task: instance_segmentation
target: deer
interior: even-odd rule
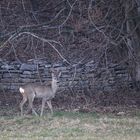
[[[52,69],[51,71],[52,79],[51,81],[46,84],[36,83],[29,83],[20,87],[19,90],[22,95],[22,97],[23,97],[21,102],[20,105],[21,116],[23,116],[23,107],[27,100],[28,100],[28,108],[27,112],[28,114],[31,110],[35,115],[38,115],[34,109],[33,106],[33,102],[35,98],[42,98],[42,104],[40,116],[44,115],[43,114],[43,112],[45,105],[46,101],[47,103],[47,104],[51,112],[51,114],[53,114],[53,110],[52,106],[51,101],[55,96],[56,92],[58,89],[58,84],[59,80],[58,80],[61,74],[61,72],[57,70]]]

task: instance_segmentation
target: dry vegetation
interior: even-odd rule
[[[115,78],[115,85],[118,89],[120,86],[125,89],[129,88],[129,83],[133,84],[132,88],[136,86],[136,80],[140,80],[139,77],[137,67],[139,68],[139,39],[140,35],[139,22],[139,1],[135,0],[128,0],[124,1],[120,0],[93,0],[55,0],[51,1],[41,0],[15,0],[11,1],[7,0],[2,0],[0,3],[0,41],[0,57],[2,60],[16,61],[22,64],[22,63],[34,60],[44,60],[53,64],[57,62],[65,63],[75,69],[74,76],[79,65],[85,66],[91,62],[95,65],[91,70],[92,74],[91,79],[92,88],[97,81],[101,78],[101,82],[105,85],[105,81],[109,75],[115,74],[111,71],[117,66],[123,66],[127,67],[128,76],[127,80],[125,80],[127,87],[125,88],[124,82]],[[100,70],[104,68],[104,73]],[[100,90],[105,90],[103,89],[100,85]]]
[[[38,117],[29,115],[28,116],[20,117],[18,112],[10,107],[9,107],[4,110],[5,109],[1,109],[0,114],[4,111],[12,115],[8,116],[1,116],[0,121],[0,139],[9,140],[21,139],[38,140],[73,140],[71,139],[78,140],[119,140],[117,139],[126,140],[139,140],[140,138],[140,110],[131,110],[131,112],[124,114],[117,115],[108,113],[106,114],[96,113],[98,112],[90,113],[68,112],[55,112],[53,116],[50,116],[50,114],[46,114],[42,117]]]
[[[51,1],[43,0],[11,0],[0,0],[0,59],[4,60],[15,61],[22,63],[32,60],[44,60],[51,63],[58,62],[65,62],[69,65],[75,67],[93,62],[95,66],[93,70],[95,77],[100,78],[100,69],[104,68],[106,77],[107,73],[115,66],[128,65],[127,69],[130,76],[127,82],[131,82],[136,84],[136,80],[140,80],[137,74],[139,69],[140,55],[140,51],[139,47],[140,43],[139,8],[139,0],[55,0]],[[94,95],[88,96],[86,91],[85,93],[88,97],[79,97],[75,92],[73,97],[67,96],[65,100],[62,98],[58,99],[54,104],[55,110],[53,117],[46,113],[43,117],[37,117],[29,115],[22,118],[18,109],[19,101],[18,97],[8,93],[4,92],[4,99],[1,98],[0,105],[0,139],[5,140],[27,139],[36,140],[58,140],[126,140],[140,140],[140,110],[138,108],[140,103],[139,98],[139,94],[130,93],[130,96],[126,96],[128,93],[123,91],[118,94],[99,94],[95,97]],[[114,83],[127,91],[128,87],[125,88],[123,84],[119,82]],[[126,105],[127,108],[119,107],[117,105]],[[109,105],[115,105],[118,107],[104,107]],[[61,105],[67,107],[62,109]],[[128,106],[131,104],[131,108]]]

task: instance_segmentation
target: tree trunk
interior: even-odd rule
[[[126,27],[127,37],[126,35],[127,44],[126,44],[128,48],[129,60],[129,70],[131,78],[133,83],[136,87],[138,90],[139,88],[138,81],[140,81],[140,6],[140,1],[138,0],[135,1],[131,0],[127,0],[125,4],[125,13],[126,23]]]

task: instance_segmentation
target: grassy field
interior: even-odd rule
[[[41,117],[29,115],[22,117],[20,117],[18,113],[16,115],[12,114],[12,108],[11,111],[5,113],[7,114],[2,114],[0,118],[0,139],[3,140],[19,140],[17,139],[24,140],[78,140],[140,140],[140,111],[136,111],[136,113],[132,115],[133,114],[124,114],[119,116],[114,114],[107,113],[103,114],[99,113],[89,113],[67,112],[55,112],[53,116],[52,116],[48,113]]]

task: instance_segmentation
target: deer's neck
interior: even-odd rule
[[[53,79],[52,80],[52,84],[51,87],[52,85],[52,90],[55,95],[56,90],[57,92],[58,86],[57,81]]]

